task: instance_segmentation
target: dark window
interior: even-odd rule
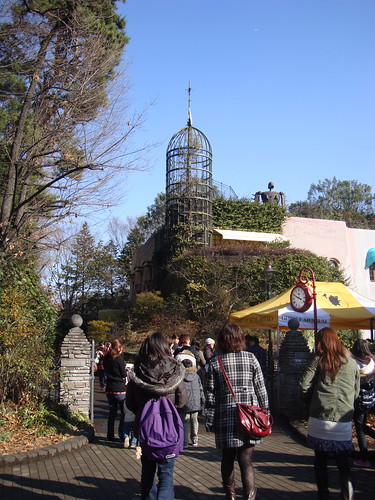
[[[373,263],[369,268],[369,272],[370,280],[371,282],[375,282],[375,263]]]

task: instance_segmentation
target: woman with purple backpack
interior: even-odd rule
[[[186,404],[186,393],[183,380],[185,372],[184,368],[177,360],[172,357],[166,337],[158,332],[147,337],[141,347],[134,365],[134,371],[129,372],[129,380],[126,397],[126,404],[130,411],[135,412],[135,428],[137,433],[143,408],[149,400],[165,396],[172,401],[176,408],[180,409]],[[141,460],[142,464],[141,481],[141,499],[146,500],[174,500],[174,495],[173,470],[174,470],[175,457],[156,460],[150,459],[142,452]],[[155,478],[156,472],[159,480],[157,485]]]

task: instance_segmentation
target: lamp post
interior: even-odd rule
[[[273,350],[272,333],[271,328],[268,332],[268,372],[269,394],[271,400],[272,400],[273,390],[274,362]],[[263,271],[262,271],[265,283],[268,300],[272,297],[272,284],[274,280],[276,271],[272,267],[271,263],[267,263],[267,264]]]
[[[274,280],[275,274],[276,272],[272,267],[271,263],[267,263],[266,267],[265,268],[262,273],[263,273],[264,278],[266,286],[267,294],[269,300],[272,296],[271,291],[271,287]]]

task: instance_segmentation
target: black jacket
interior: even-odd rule
[[[107,377],[106,392],[125,392],[126,390],[125,383],[126,371],[124,359],[122,355],[112,358],[110,354],[107,354],[103,360],[104,369],[106,373]]]

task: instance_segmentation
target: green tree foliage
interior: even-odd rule
[[[135,125],[116,132],[109,121],[110,115],[104,112],[109,109],[108,91],[124,48],[128,40],[125,34],[125,21],[116,12],[114,0],[11,0],[2,4],[3,20],[0,25],[0,88],[2,103],[0,110],[0,255],[10,258],[34,247],[46,237],[48,227],[58,220],[76,215],[89,200],[94,204],[102,206],[103,198],[98,196],[98,192],[111,178],[118,168],[126,168],[117,149],[126,139]],[[117,154],[116,169],[110,156]]]
[[[248,231],[277,233],[281,233],[282,225],[286,215],[285,209],[279,205],[263,204],[251,201],[245,198],[238,200],[219,197],[213,200],[213,227],[217,228]]]
[[[128,287],[130,287],[130,278],[133,256],[135,250],[145,243],[145,239],[144,234],[141,228],[136,226],[130,230],[127,241],[122,250],[119,256],[119,263],[121,268]]]
[[[158,193],[155,199],[153,204],[147,207],[147,211],[145,216],[139,218],[138,221],[139,228],[143,230],[144,234],[145,240],[155,233],[164,226],[165,222],[166,201],[166,197],[165,193]]]
[[[159,231],[165,225],[165,202],[166,200],[165,193],[159,193],[156,197],[153,204],[147,208],[146,215],[138,217],[134,226],[129,232],[127,241],[120,253],[119,262],[129,287],[132,261],[135,250],[145,243],[147,239]]]
[[[75,313],[80,314],[85,322],[88,317],[95,317],[99,309],[119,307],[126,296],[124,289],[123,271],[118,258],[116,245],[111,241],[106,245],[101,241],[96,243],[87,223],[85,222],[73,242],[66,262],[61,265],[57,284],[63,308],[63,317],[68,318]]]
[[[123,290],[121,296],[125,296],[124,291],[124,278],[118,256],[118,249],[111,239],[108,244],[103,244],[100,240],[95,254],[94,273],[96,277],[97,294],[102,297],[103,306],[107,306],[118,307],[119,290]]]
[[[66,296],[63,300],[63,304],[66,314],[70,315],[74,313],[78,313],[85,319],[85,308],[89,298],[93,292],[95,284],[98,278],[95,264],[96,248],[94,238],[90,232],[88,224],[84,223],[81,230],[76,237],[72,245],[70,255],[66,264],[62,265],[59,277],[59,287]]]
[[[53,354],[52,345],[55,338],[56,312],[49,302],[48,296],[41,286],[39,279],[32,266],[15,262],[6,264],[3,260],[0,270],[0,403],[7,399],[11,399],[17,403],[23,399],[36,398],[51,380],[53,363]]]
[[[290,205],[289,210],[290,214],[295,216],[345,221],[349,227],[353,227],[375,229],[375,214],[374,207],[375,195],[373,195],[371,186],[359,183],[355,180],[347,181],[340,181],[335,177],[331,180],[327,179],[320,181],[316,184],[312,184],[309,190],[307,201],[299,201]]]

